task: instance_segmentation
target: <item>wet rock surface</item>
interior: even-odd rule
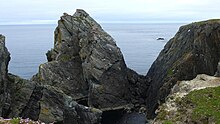
[[[146,76],[151,82],[147,95],[147,99],[146,100],[148,113],[149,117],[154,117],[154,112],[158,106],[159,102],[164,102],[164,100],[169,93],[171,89],[176,83],[178,81],[185,80],[189,80],[195,78],[197,74],[203,74],[214,75],[217,69],[216,68],[220,58],[220,20],[207,20],[209,21],[198,22],[183,26],[179,30],[175,36],[166,44],[164,48],[160,53],[158,57],[151,67],[149,71]]]

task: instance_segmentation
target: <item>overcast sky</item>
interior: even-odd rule
[[[190,22],[215,18],[220,18],[220,0],[0,0],[0,24],[18,24],[41,23],[55,23],[63,13],[63,12],[67,12],[69,14],[73,14],[78,7],[85,10],[94,18],[99,22]]]

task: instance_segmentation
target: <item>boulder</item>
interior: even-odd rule
[[[146,78],[150,81],[150,85],[148,89],[146,101],[148,113],[148,117],[154,117],[155,113],[154,112],[158,106],[159,102],[164,102],[164,100],[169,93],[171,89],[176,83],[177,81],[186,80],[190,80],[194,78],[199,74],[203,74],[214,75],[217,69],[217,67],[220,57],[220,20],[209,20],[207,21],[197,22],[180,27],[180,28],[176,35],[170,40],[168,42],[157,58],[154,62],[146,76]]]

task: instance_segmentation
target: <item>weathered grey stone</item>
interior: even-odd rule
[[[43,91],[43,87],[37,85],[33,85],[34,87],[30,93],[30,91],[27,93],[32,94],[27,96],[29,96],[29,100],[28,98],[27,102],[21,101],[26,104],[23,105],[23,108],[21,108],[22,111],[20,112],[19,117],[26,118],[29,118],[33,120],[37,120],[39,119],[40,109],[41,108],[40,101],[42,97],[43,94],[42,89]],[[17,117],[19,116],[14,115],[11,117]],[[22,95],[25,96],[25,94]],[[16,107],[16,104],[15,105]]]
[[[102,111],[94,108],[88,107],[86,107],[82,105],[80,105],[74,101],[70,99],[66,101],[64,111],[64,123],[67,124],[74,124],[72,123],[77,124],[99,124],[101,123],[101,119]]]
[[[131,103],[131,101],[138,102],[139,98],[138,97],[144,96],[147,87],[144,77],[139,78],[138,74],[133,71],[129,71],[124,61],[123,56],[120,50],[117,46],[113,38],[105,32],[97,22],[93,19],[83,10],[78,9],[73,16],[66,14],[64,14],[58,22],[58,25],[55,31],[54,49],[48,51],[47,56],[49,62],[44,64],[40,65],[38,74],[36,79],[39,81],[44,82],[48,85],[56,87],[61,90],[66,94],[74,98],[75,100],[83,98],[88,97],[88,102],[89,106],[94,107],[101,109],[112,107],[124,106]],[[136,76],[136,78],[142,79],[137,82],[132,83],[131,77],[130,79],[127,74]],[[132,87],[139,85],[138,87],[144,89],[139,91]],[[132,90],[136,90],[135,93],[139,92],[139,94],[131,94],[135,92]],[[136,97],[138,100],[130,100]],[[131,96],[133,95],[139,95],[141,96]],[[142,97],[142,103],[144,101]]]
[[[67,61],[65,60],[57,61],[53,61],[43,64],[41,64],[39,68],[39,72],[37,78],[39,82],[43,82],[46,85],[50,85],[58,88],[67,94],[71,96],[75,99],[79,99],[87,96],[88,85],[86,83],[83,78],[82,71],[81,61],[79,57],[74,57]]]
[[[24,107],[28,102],[32,92],[34,88],[35,83],[27,80],[21,79],[20,77],[10,74],[8,74],[8,64],[10,60],[10,54],[5,46],[5,37],[2,35],[0,35],[0,79],[0,116],[3,117],[9,118],[10,117],[19,117]]]
[[[220,55],[220,20],[210,20],[208,21],[198,22],[183,26],[179,30],[175,36],[166,44],[164,48],[160,53],[158,57],[151,67],[149,71],[146,76],[150,82],[150,86],[148,91],[146,100],[148,113],[148,117],[153,117],[154,113],[160,102],[164,102],[164,100],[169,93],[171,88],[175,85],[177,80],[189,80],[195,78],[199,74],[203,74],[214,75],[217,69],[216,68],[219,61]]]
[[[144,76],[141,76],[132,70],[127,68],[122,54],[120,50],[117,46],[113,38],[102,29],[102,27],[83,10],[77,10],[75,14],[72,16],[65,13],[58,22],[58,25],[55,31],[54,48],[46,53],[48,61],[49,62],[39,65],[39,72],[30,80],[32,81],[25,80],[13,75],[8,76],[7,71],[7,67],[9,54],[3,55],[4,59],[2,68],[3,72],[0,76],[5,77],[1,79],[4,81],[2,89],[0,108],[3,117],[17,117],[30,118],[34,120],[40,120],[47,123],[55,122],[60,123],[92,124],[101,123],[100,119],[103,111],[114,111],[118,112],[118,109],[129,109],[131,112],[131,106],[135,107],[134,111],[138,111],[140,107],[144,105],[148,84]],[[3,46],[4,50],[0,54],[8,50]],[[117,118],[114,122],[118,121]]]
[[[127,68],[122,54],[120,50],[117,46],[114,39],[102,29],[102,27],[83,10],[78,9],[73,16],[66,14],[64,14],[58,22],[58,25],[55,32],[54,48],[46,53],[48,62],[40,65],[38,74],[32,79],[39,82],[42,85],[47,85],[53,87],[76,100],[77,101],[83,100],[83,104],[88,106],[97,108],[104,111],[120,107],[126,108],[127,105],[134,104],[140,106],[144,104],[148,84],[144,76],[140,76],[135,72]],[[51,120],[55,120],[62,121],[62,113],[56,113],[60,118],[53,117]],[[50,93],[46,98],[44,93],[41,101],[46,101],[48,104],[47,98],[52,95]],[[40,118],[44,117],[48,118],[53,116],[48,114],[48,116],[40,114]],[[59,111],[63,110],[62,106]],[[50,114],[55,112],[49,111]],[[54,104],[48,105],[48,107]]]
[[[220,77],[220,62],[218,62],[217,70],[215,74],[216,77]]]
[[[41,105],[39,118],[40,120],[44,120],[44,122],[49,123],[56,121],[57,122],[68,124],[73,124],[71,123],[78,124],[97,124],[99,123],[101,119],[102,111],[101,111],[97,109],[80,105],[70,96],[66,95],[63,91],[55,87],[47,85],[48,86],[44,85],[43,94],[43,95],[40,101],[40,105]]]

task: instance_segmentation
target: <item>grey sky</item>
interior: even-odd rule
[[[56,23],[56,22],[62,14],[64,12],[71,14],[75,13],[75,9],[80,8],[85,10],[94,18],[100,22],[163,22],[189,22],[209,19],[214,18],[220,18],[220,0],[0,0],[0,24],[14,24],[37,23]]]

